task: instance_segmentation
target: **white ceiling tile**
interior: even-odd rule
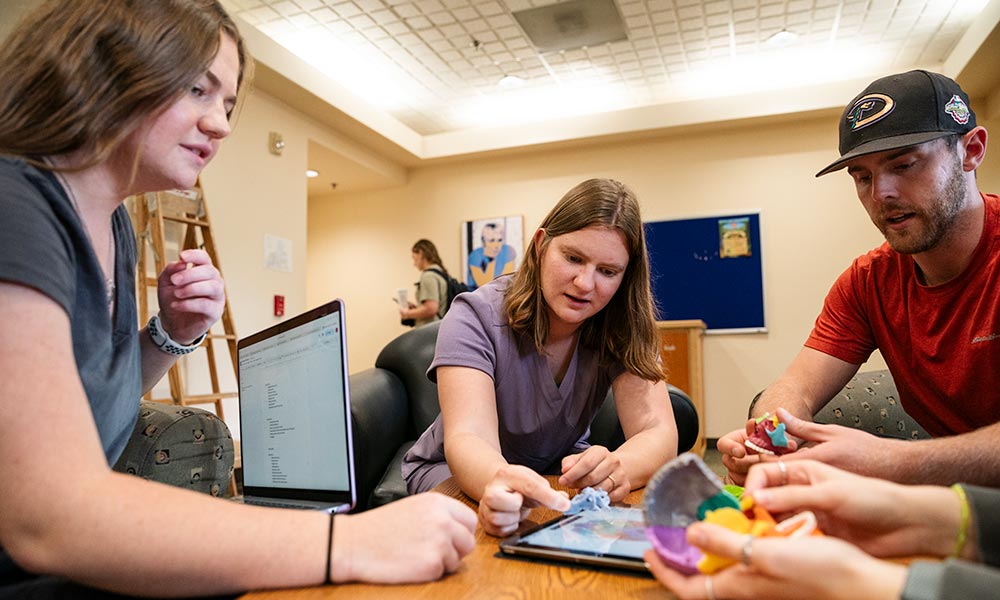
[[[417,32],[421,39],[428,43],[439,40],[444,40],[445,38],[438,29],[434,28],[426,29]]]
[[[349,18],[363,13],[353,2],[344,2],[332,6],[333,10],[342,18]]]
[[[707,16],[705,20],[706,23],[709,27],[714,26],[728,26],[730,22],[730,15],[727,13],[724,14]]]
[[[419,31],[428,29],[432,27],[431,23],[427,18],[422,16],[415,17],[406,19],[405,18],[405,22],[412,30]]]
[[[361,12],[369,13],[387,8],[380,0],[353,0],[353,4],[355,4]]]
[[[768,5],[766,6],[761,6],[758,14],[758,18],[776,17],[783,17],[785,13],[784,6],[780,5]]]
[[[438,0],[414,0],[414,2],[421,11],[425,14],[431,14],[435,12],[439,12],[445,10],[444,5]]]
[[[288,0],[277,2],[271,4],[272,9],[281,15],[286,17],[304,12],[295,3]]]
[[[452,13],[457,21],[463,22],[478,19],[479,16],[475,9],[470,6],[464,6],[453,9]]]
[[[727,1],[717,1],[713,2],[704,2],[704,11],[706,15],[730,14],[732,7],[732,3]]]
[[[619,5],[619,11],[623,17],[626,17],[638,15],[644,15],[648,13],[647,8],[641,3],[624,3]]]
[[[449,12],[443,12],[432,13],[428,17],[431,22],[440,27],[446,25],[456,23],[455,17]]]
[[[475,4],[475,7],[482,16],[486,17],[503,14],[506,12],[503,6],[494,1],[483,2]]]
[[[324,7],[311,11],[312,16],[319,22],[324,24],[339,19],[339,17],[333,10],[325,6]]]
[[[704,14],[701,4],[698,4],[678,9],[678,17],[682,20],[696,18],[701,19]]]
[[[371,28],[376,26],[376,24],[368,15],[362,14],[347,19],[348,22],[356,29],[362,30]]]
[[[258,23],[268,23],[280,18],[282,16],[269,6],[262,6],[249,11],[248,15]]]
[[[653,28],[654,34],[657,36],[664,36],[668,34],[678,33],[678,25],[672,22],[670,23],[663,23],[654,25]]]
[[[703,43],[706,38],[704,30],[699,29],[695,30],[685,31],[681,33],[681,38],[683,42],[693,44]]]
[[[244,11],[248,11],[256,8],[262,5],[261,0],[231,0],[234,6],[238,8],[240,12]]]
[[[456,23],[439,28],[444,37],[455,40],[461,38],[463,43],[470,43],[470,36],[463,26],[457,23]]]
[[[490,30],[490,25],[483,19],[475,19],[468,21],[464,22],[465,29],[471,33],[477,33],[486,32]]]
[[[421,13],[417,7],[411,3],[407,2],[394,6],[392,10],[402,19],[417,17],[421,15]]]

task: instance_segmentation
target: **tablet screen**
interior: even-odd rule
[[[641,509],[629,507],[612,507],[605,510],[586,511],[573,515],[560,517],[520,536],[501,541],[501,551],[511,554],[518,554],[583,563],[641,570],[647,570],[641,555],[652,546],[645,534],[646,527]]]

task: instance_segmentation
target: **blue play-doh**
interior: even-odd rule
[[[766,432],[774,446],[786,448],[788,447],[788,440],[785,431],[787,426],[783,423],[779,423],[774,429]]]
[[[571,501],[571,507],[564,514],[571,515],[587,510],[603,510],[610,507],[610,500],[608,492],[602,489],[597,489],[589,487],[584,487]]]

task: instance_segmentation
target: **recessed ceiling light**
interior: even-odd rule
[[[319,176],[319,172],[315,170],[311,169],[307,169],[306,174],[307,178],[315,178]]]
[[[783,47],[788,45],[795,41],[798,37],[798,35],[785,29],[782,29],[768,38],[765,42],[768,46],[779,47]]]
[[[520,86],[524,83],[524,79],[516,75],[510,74],[505,74],[499,81],[497,85],[501,88],[511,88]]]

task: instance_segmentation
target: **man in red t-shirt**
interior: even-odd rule
[[[754,417],[775,412],[804,447],[783,459],[813,458],[858,473],[909,483],[951,484],[957,481],[995,486],[1000,484],[1000,198],[979,192],[974,171],[984,159],[988,132],[977,124],[967,96],[953,80],[936,73],[912,71],[875,80],[846,107],[840,125],[840,157],[816,176],[845,168],[853,179],[859,199],[887,243],[857,258],[834,284],[805,346],[779,379],[769,386],[752,409]],[[903,406],[935,439],[910,441],[881,438],[852,428],[811,423],[813,417],[850,379],[876,348],[881,352],[893,376]],[[731,431],[717,443],[732,481],[742,483],[748,468],[761,458],[747,453],[743,443],[752,428]]]

